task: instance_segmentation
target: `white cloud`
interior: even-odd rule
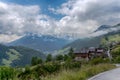
[[[105,0],[107,1],[103,0],[69,0],[69,1],[61,5],[61,7],[57,8],[49,8],[49,10],[56,14],[60,14],[64,15],[58,23],[61,26],[59,30],[61,30],[61,32],[79,33],[80,38],[81,37],[86,35],[86,36],[90,33],[97,29],[100,25],[106,24],[113,25],[119,23],[120,19],[120,1],[118,0]]]
[[[68,0],[68,2],[64,3],[60,6],[57,8],[50,8],[48,9],[56,14],[64,15],[63,16],[61,19],[57,20],[41,13],[41,10],[39,6],[37,5],[21,5],[9,3],[0,2],[0,34],[9,35],[15,35],[19,36],[23,35],[27,33],[31,33],[50,34],[57,34],[65,36],[63,35],[67,34],[72,35],[76,35],[79,37],[84,37],[91,33],[98,28],[98,26],[102,25],[103,24],[113,24],[111,25],[118,23],[120,20],[120,1],[118,0],[78,0]],[[9,38],[8,40],[10,40]]]
[[[54,32],[52,31],[51,31],[53,22],[53,18],[52,20],[49,16],[42,14],[41,15],[40,8],[40,7],[36,5],[29,6],[25,6],[16,4],[8,4],[1,2],[0,3],[0,24],[1,24],[0,26],[1,30],[0,28],[0,33],[7,34],[20,34],[18,35],[24,34],[30,32],[41,33],[45,34],[43,33]]]
[[[22,37],[23,36],[19,36],[14,34],[15,35],[10,35],[0,34],[0,43],[7,43],[13,41]]]
[[[16,4],[8,3],[0,2],[0,34],[5,35],[14,35],[14,34],[19,36],[23,35],[27,33],[38,33],[45,34],[54,33],[53,28],[52,30],[53,26],[56,27],[53,24],[55,23],[52,21],[55,21],[48,16],[43,14],[41,14],[41,12],[40,7],[36,5],[26,6]],[[10,39],[7,40],[9,40],[12,38],[9,36],[6,36],[9,38],[10,37]],[[2,35],[1,37],[3,37]],[[4,39],[6,40],[8,39]]]

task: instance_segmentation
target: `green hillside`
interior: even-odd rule
[[[109,40],[109,43],[116,42],[120,42],[120,34],[113,34],[115,35],[111,35],[103,37],[101,43],[104,44],[108,42]]]
[[[19,60],[20,59],[20,55],[21,57],[22,55],[14,49],[9,49],[8,53],[7,51],[6,54],[8,57],[8,59],[3,58],[2,60],[2,64],[8,66],[10,66],[14,60]]]
[[[36,56],[42,58],[40,59],[45,59],[45,55],[44,54],[40,52],[29,48],[22,47],[18,46],[20,47],[11,47],[13,46],[9,47],[5,46],[0,44],[0,65],[11,66],[22,66],[29,65],[33,56]]]
[[[101,47],[99,46],[103,45],[101,46],[106,45],[109,43],[114,43],[112,42],[116,43],[120,42],[120,31],[116,31],[118,32],[111,32],[107,34],[95,37],[87,38],[83,39],[79,39],[75,41],[74,41],[71,43],[65,46],[63,49],[65,48],[69,48],[70,47],[74,48],[74,50],[78,51],[82,48],[96,47]]]
[[[70,47],[71,47],[78,51],[82,48],[94,47],[98,47],[100,45],[102,37],[93,37],[95,38],[91,38],[79,39],[65,46],[65,48]]]

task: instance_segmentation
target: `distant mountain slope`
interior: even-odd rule
[[[115,31],[115,32],[119,30],[120,30],[120,23],[112,26],[108,25],[103,25],[99,27],[99,28],[94,31],[95,32],[104,31],[108,32],[112,32]]]
[[[9,49],[9,48],[1,44],[0,45],[0,66],[2,64],[2,60],[3,58],[7,58],[8,56],[7,57],[6,53]]]
[[[22,46],[31,48],[39,51],[46,52],[51,52],[57,50],[58,50],[70,42],[70,41],[65,39],[53,37],[54,36],[45,35],[47,36],[41,36],[34,34],[36,35],[32,34],[28,34],[30,35],[27,35],[19,39],[8,44],[8,45],[13,46]]]
[[[65,46],[65,48],[70,47],[71,47],[78,51],[82,48],[93,47],[98,47],[100,44],[102,37],[94,37],[96,38],[91,38],[79,39]]]
[[[113,26],[107,25],[103,25],[101,26],[96,30],[94,31],[96,32],[102,30],[104,30],[108,29],[108,30]]]
[[[99,27],[95,32],[102,31],[100,30],[107,31],[107,34],[99,35],[101,36],[87,38],[81,39],[76,40],[69,44],[64,47],[65,48],[71,47],[76,49],[74,50],[78,50],[77,51],[81,49],[81,48],[92,47],[99,47],[104,39],[107,38],[108,38],[110,42],[115,41],[120,41],[120,24],[119,24],[112,26],[104,25]]]
[[[13,66],[24,66],[28,64],[29,65],[33,56],[35,56],[39,57],[43,59],[45,59],[45,55],[42,53],[32,49],[23,47],[11,47],[13,46],[9,47],[5,46],[0,44],[0,65]]]

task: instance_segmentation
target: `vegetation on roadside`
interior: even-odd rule
[[[95,66],[89,65],[85,65],[80,68],[81,69],[73,70],[64,70],[59,73],[55,75],[44,77],[43,76],[43,80],[85,80],[92,76],[93,76],[101,72],[109,70],[115,68],[115,66],[110,64],[100,64],[96,65],[93,65]]]
[[[74,66],[66,68],[66,66],[62,66],[61,68],[60,64],[56,63],[47,63],[45,64],[41,66],[42,65],[38,65],[31,67],[27,66],[24,68],[16,68],[4,67],[0,67],[0,80],[11,80],[9,79],[14,80],[31,80],[29,79],[34,80],[85,80],[92,76],[93,76],[101,72],[109,70],[115,68],[115,65],[110,64],[106,63],[108,64],[104,63],[95,65],[94,66],[89,64],[83,65],[81,66],[76,63],[75,62]],[[71,65],[70,63],[69,65]]]
[[[0,80],[17,80],[18,78],[17,77],[17,73],[18,73],[16,69],[15,68],[7,67],[2,67],[4,66],[0,67]]]
[[[113,62],[116,63],[120,63],[120,45],[118,45],[114,47],[111,52],[113,58]]]

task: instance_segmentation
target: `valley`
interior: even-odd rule
[[[0,0],[0,80],[90,80],[120,80],[119,71],[120,71],[119,67],[120,63],[120,0]],[[104,75],[98,75],[102,73],[106,72]]]

